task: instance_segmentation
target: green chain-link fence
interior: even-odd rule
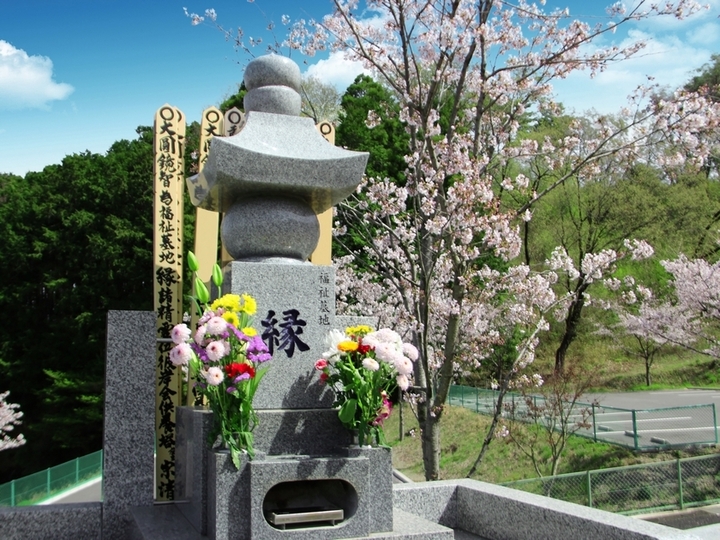
[[[102,472],[102,450],[96,452],[36,473],[0,485],[0,506],[20,506],[34,504],[48,498],[53,495],[82,482],[100,476]]]
[[[579,428],[574,434],[596,440],[631,448],[639,451],[718,443],[718,434],[715,404],[639,410],[618,408],[577,402],[573,411],[587,410],[589,427]],[[498,398],[499,391],[456,385],[450,387],[449,404],[468,408],[478,413],[493,415]],[[526,406],[526,398],[518,393],[508,392],[503,399],[503,415],[508,416],[511,410],[514,419],[523,419],[523,411]],[[544,399],[542,396],[531,396],[535,406],[541,406]]]
[[[617,513],[628,514],[677,509],[712,504],[720,502],[720,454],[647,464],[590,471],[517,481],[503,484],[509,487],[558,499]]]

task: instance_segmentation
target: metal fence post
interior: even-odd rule
[[[10,506],[14,507],[15,505],[15,480],[12,480],[10,484]]]
[[[47,480],[46,493],[49,497],[50,494],[51,488],[51,469],[49,468],[48,467],[46,476]]]
[[[591,472],[589,469],[586,474],[586,485],[587,495],[588,507],[593,508],[592,489]]]
[[[593,441],[597,443],[597,434],[596,421],[595,408],[595,404],[593,403],[591,404],[592,410],[592,414],[593,434]]]
[[[79,481],[79,458],[76,458],[75,461],[75,483],[77,484]]]
[[[716,407],[714,403],[712,405],[713,417],[713,421],[715,438],[715,442],[716,444],[719,442],[718,439],[717,418],[716,415]]]
[[[477,388],[475,388],[475,398],[476,396],[475,403],[475,412],[477,413],[481,412],[479,410],[479,389]]]
[[[634,408],[632,411],[633,439],[634,437],[634,449],[638,451],[638,441],[637,424],[636,411]]]
[[[677,462],[677,476],[678,480],[679,500],[679,505],[681,510],[685,509],[684,508],[683,484],[682,477],[682,470],[681,461],[678,457]]]

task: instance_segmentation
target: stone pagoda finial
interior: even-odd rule
[[[369,154],[344,150],[328,143],[316,129],[312,119],[300,117],[300,74],[298,66],[288,58],[276,55],[267,55],[248,63],[244,78],[248,90],[244,102],[247,115],[244,128],[235,137],[214,137],[203,173],[187,180],[191,198],[195,206],[226,213],[222,223],[221,238],[226,249],[235,260],[262,261],[281,258],[291,262],[305,262],[318,244],[319,232],[317,215],[349,196],[361,181]]]

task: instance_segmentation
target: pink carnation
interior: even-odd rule
[[[399,374],[407,376],[413,372],[413,365],[411,360],[403,356],[395,360],[394,364]]]
[[[210,319],[207,323],[206,327],[209,334],[214,335],[219,335],[227,331],[227,322],[221,317],[215,316]]]
[[[183,323],[177,325],[172,329],[171,334],[172,341],[176,344],[180,344],[190,340],[191,332],[187,325]]]
[[[328,363],[326,359],[320,359],[316,361],[315,365],[315,369],[321,371],[327,367]]]
[[[413,362],[417,360],[419,356],[419,352],[415,346],[409,343],[403,343],[402,350],[404,355],[408,357]]]
[[[171,350],[170,353],[169,358],[173,365],[178,366],[187,365],[192,357],[193,353],[191,348],[189,344],[185,343],[180,343]]]
[[[375,359],[368,357],[367,357],[362,360],[362,366],[366,369],[370,371],[376,371],[379,369],[379,365],[377,361]]]
[[[392,344],[387,343],[383,342],[378,342],[375,346],[374,350],[377,358],[383,361],[390,363],[396,363],[402,358],[402,355],[396,347]]]
[[[198,345],[202,345],[202,343],[205,337],[206,333],[206,325],[202,325],[197,328],[194,338],[194,340]]]
[[[217,367],[211,367],[203,374],[208,384],[213,386],[217,386],[221,384],[224,378],[224,375],[221,369]]]
[[[217,361],[226,356],[227,350],[224,342],[220,341],[213,341],[207,345],[206,350],[207,356],[210,361]]]

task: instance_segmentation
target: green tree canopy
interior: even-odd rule
[[[152,274],[153,136],[151,128],[142,127],[136,139],[116,141],[104,156],[88,152],[66,156],[61,164],[48,166],[41,172],[28,173],[25,178],[8,175],[0,175],[0,224],[5,240],[0,246],[0,306],[8,316],[0,333],[0,365],[5,385],[24,412],[23,429],[28,444],[5,454],[0,465],[0,482],[30,473],[99,449],[102,443],[102,427],[106,321],[107,310],[152,310]]]

